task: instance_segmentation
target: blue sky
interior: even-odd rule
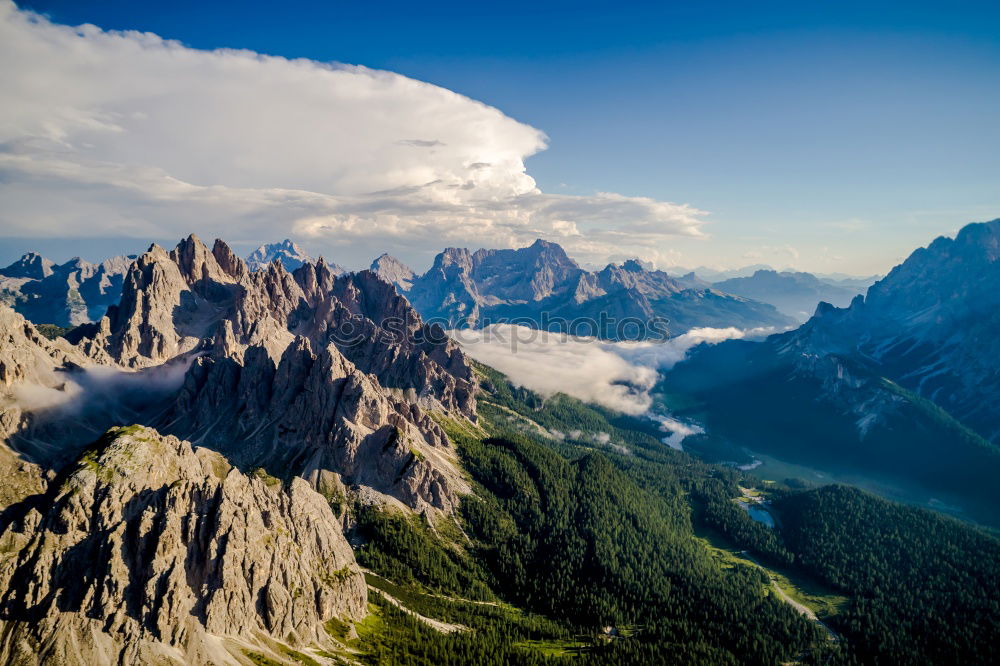
[[[689,205],[707,213],[701,229],[709,238],[661,238],[659,263],[738,265],[761,262],[821,271],[882,272],[918,246],[967,222],[1000,217],[1000,7],[997,3],[633,3],[579,2],[521,3],[197,3],[77,2],[20,2],[62,24],[92,23],[104,29],[149,31],[197,49],[238,48],[269,54],[385,69],[464,94],[548,135],[548,147],[525,158],[527,171],[543,192],[588,196],[600,191]],[[403,257],[420,265],[424,254]]]

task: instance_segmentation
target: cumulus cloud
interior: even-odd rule
[[[539,236],[559,241],[585,258],[635,248],[638,254],[652,254],[667,236],[698,236],[704,213],[689,206],[611,193],[571,196],[541,192],[525,169],[524,159],[546,147],[545,134],[490,107],[442,88],[389,72],[232,50],[199,51],[145,32],[106,32],[92,26],[64,27],[0,1],[0,90],[0,232],[7,236],[110,235],[176,237],[192,231],[250,243],[288,234],[313,241],[318,248],[373,242],[432,248],[448,244],[522,245]]]
[[[701,343],[713,344],[724,340],[760,336],[774,331],[770,329],[698,328],[663,342],[610,342],[582,336],[572,336],[504,324],[497,324],[480,330],[464,329],[449,332],[471,357],[504,373],[516,384],[545,395],[562,393],[632,415],[646,414],[652,405],[650,393],[658,378],[658,371],[668,369],[683,359],[690,349]],[[662,420],[665,431],[679,432]]]

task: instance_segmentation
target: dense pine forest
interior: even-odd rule
[[[847,637],[853,653],[866,663],[919,664],[936,663],[995,663],[1000,656],[1000,540],[949,518],[889,502],[847,486],[831,486],[787,496],[776,502],[783,522],[781,533],[789,549],[795,553],[798,566],[848,594],[852,600],[844,612],[833,623]]]
[[[763,484],[732,468],[706,464],[663,445],[656,425],[558,396],[546,399],[510,385],[502,375],[480,365],[485,395],[479,424],[444,422],[477,491],[464,500],[459,521],[438,523],[369,508],[356,511],[359,562],[369,569],[376,614],[359,638],[371,663],[427,664],[594,663],[776,664],[785,662],[839,664],[989,663],[1000,635],[1000,539],[975,527],[839,485],[804,491],[784,484]],[[769,498],[768,508],[779,521],[773,529],[751,519],[735,500],[754,485]],[[385,594],[424,616],[463,627],[444,635],[385,601]],[[823,625],[798,612],[774,586],[778,582],[819,612]]]

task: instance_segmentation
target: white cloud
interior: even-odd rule
[[[478,330],[464,329],[449,332],[469,356],[506,374],[513,383],[545,395],[562,393],[632,415],[645,414],[653,404],[650,392],[658,378],[658,370],[668,369],[683,359],[691,348],[702,343],[713,344],[724,340],[764,335],[772,331],[768,329],[741,330],[736,328],[698,328],[663,342],[620,343],[603,341],[593,338],[540,331],[519,326],[499,324]]]
[[[540,236],[559,241],[586,258],[635,248],[637,254],[654,254],[667,236],[698,236],[704,213],[689,206],[611,193],[577,196],[542,193],[525,169],[524,159],[546,147],[545,134],[486,105],[433,85],[383,71],[258,55],[248,51],[198,51],[147,33],[103,31],[93,26],[65,27],[0,1],[0,91],[0,234],[10,236],[115,235],[169,237],[193,232],[240,241],[270,240],[285,234],[313,240],[316,247],[372,242],[438,248],[446,244],[513,246]]]
[[[87,367],[81,370],[69,371],[56,370],[39,378],[38,382],[14,384],[7,396],[0,394],[0,407],[12,404],[26,412],[43,412],[56,409],[64,415],[68,413],[78,415],[105,411],[126,413],[129,405],[153,402],[179,389],[194,358],[189,358],[183,361],[133,372],[98,366]]]
[[[580,338],[504,324],[498,324],[481,330],[462,329],[450,333],[472,357],[504,373],[515,383],[545,395],[561,392],[588,402],[596,403],[630,414],[641,414],[649,409],[651,402],[648,392],[655,383],[658,373],[653,369],[628,362],[603,343],[590,338]]]
[[[777,332],[774,327],[763,327],[751,329],[740,329],[735,327],[721,328],[704,327],[691,329],[682,335],[660,342],[601,343],[603,345],[612,345],[616,354],[631,363],[662,370],[666,370],[684,359],[690,349],[702,343],[714,344],[731,339],[758,338]]]
[[[691,435],[704,433],[704,429],[699,425],[691,423],[685,423],[666,415],[656,415],[654,418],[660,422],[660,427],[662,431],[669,434],[662,441],[675,450],[683,450],[682,442],[687,437]]]

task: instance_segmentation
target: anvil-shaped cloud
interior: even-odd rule
[[[320,250],[337,245],[358,248],[394,246],[440,248],[445,245],[521,246],[540,236],[564,243],[581,258],[594,260],[631,250],[653,252],[668,236],[699,235],[703,213],[689,206],[609,193],[575,196],[543,193],[525,170],[525,158],[547,147],[545,134],[493,108],[443,88],[385,71],[269,56],[247,51],[193,49],[148,33],[104,31],[94,26],[64,27],[6,1],[0,3],[0,191],[0,235],[9,237],[80,236],[179,237],[192,231],[251,243],[292,234]]]

